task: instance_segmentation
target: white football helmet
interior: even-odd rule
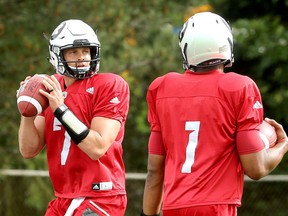
[[[222,17],[216,14],[209,12],[201,12],[196,14],[189,18],[182,28],[179,33],[179,43],[181,50],[183,58],[183,66],[185,70],[189,69],[196,72],[197,68],[209,67],[220,64],[223,64],[227,67],[231,66],[234,60],[233,55],[233,38],[230,26]]]
[[[49,60],[56,70],[57,73],[70,77],[80,79],[88,78],[92,76],[98,72],[100,64],[100,43],[96,34],[94,30],[87,24],[80,20],[70,19],[72,20],[66,20],[59,24],[53,32],[49,41],[49,48],[50,56]],[[72,48],[81,47],[90,47],[91,59],[89,67],[81,68],[73,67],[69,67],[63,56],[63,49]]]

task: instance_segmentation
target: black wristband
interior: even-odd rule
[[[80,143],[83,139],[85,139],[88,134],[89,134],[89,130],[87,126],[77,118],[73,112],[64,104],[63,104],[57,108],[54,113],[54,116],[59,120],[66,130],[76,145]]]
[[[147,215],[143,212],[143,211],[142,209],[140,216],[160,216],[160,212],[159,214]]]

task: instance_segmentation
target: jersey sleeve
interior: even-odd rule
[[[150,125],[151,134],[150,135],[148,143],[148,153],[150,154],[165,155],[166,153],[163,143],[160,124],[157,115],[156,111],[157,101],[157,94],[159,85],[162,81],[162,77],[159,77],[152,82],[148,89],[147,96],[146,96],[148,107],[148,121]]]
[[[259,138],[258,131],[260,123],[263,121],[264,112],[261,95],[258,87],[252,79],[247,76],[243,76],[238,74],[232,73],[228,73],[223,83],[222,87],[225,88],[226,92],[231,92],[228,94],[230,98],[226,98],[229,103],[234,111],[235,115],[236,137],[236,141],[237,147],[239,154],[244,154],[251,153],[259,151],[263,149],[263,142]],[[254,134],[256,137],[252,138]]]
[[[129,106],[130,95],[129,91],[129,87],[127,83],[124,79],[117,75],[112,75],[106,78],[107,82],[101,83],[102,86],[95,96],[95,100],[94,106],[92,111],[94,117],[99,116],[113,119],[117,120],[121,122],[125,122],[128,114]],[[97,83],[94,84],[97,85]]]
[[[255,129],[262,122],[264,113],[261,96],[258,88],[254,82],[252,82],[252,83],[243,89],[243,97],[242,102],[238,107],[239,109],[237,123],[238,130],[236,131],[242,131],[246,130]]]
[[[264,111],[263,108],[261,95],[258,87],[254,81],[249,77],[233,73],[229,73],[225,78],[223,88],[226,88],[226,92],[230,92],[229,97],[230,98],[226,98],[229,104],[234,104],[230,107],[233,107],[235,114],[235,118],[237,128],[237,132],[240,131],[251,130],[255,130],[263,120]]]
[[[264,111],[260,92],[258,87],[254,81],[248,77],[244,76],[241,78],[244,79],[243,83],[245,84],[240,93],[239,103],[240,102],[237,106],[237,126],[236,143],[239,154],[247,154],[256,152],[261,151],[264,147],[263,141],[259,137],[259,124],[263,122]]]
[[[159,132],[154,132],[152,131],[149,138],[148,147],[148,153],[151,154],[164,155],[166,154],[163,143],[161,133]]]
[[[159,77],[152,82],[149,87],[148,90],[146,98],[148,107],[148,121],[150,125],[150,130],[153,131],[161,131],[159,120],[157,117],[156,110],[156,105],[157,93],[159,85],[162,81],[162,77]]]
[[[258,130],[250,130],[248,131],[241,131],[237,133],[236,140],[237,149],[240,155],[248,154],[257,152],[262,150],[265,148],[265,144],[261,138]]]

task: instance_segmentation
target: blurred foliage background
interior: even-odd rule
[[[147,143],[149,132],[147,121],[146,91],[150,82],[157,77],[171,71],[183,72],[181,55],[178,45],[178,31],[190,16],[201,11],[211,11],[219,14],[229,21],[232,27],[234,36],[234,49],[235,63],[229,70],[249,76],[255,80],[261,90],[265,109],[265,116],[276,119],[288,130],[288,90],[287,86],[288,74],[288,51],[287,47],[288,39],[288,16],[287,12],[288,0],[244,0],[235,2],[227,0],[157,0],[138,1],[130,0],[88,0],[84,1],[78,0],[59,1],[55,0],[0,0],[0,90],[0,169],[27,169],[42,170],[47,168],[45,152],[31,160],[23,160],[18,152],[17,134],[20,117],[17,110],[15,94],[20,82],[28,75],[39,73],[53,74],[54,70],[47,60],[48,54],[48,41],[43,37],[43,33],[49,36],[57,25],[65,19],[81,19],[97,30],[99,39],[101,43],[101,61],[100,72],[113,72],[119,74],[129,83],[131,91],[131,99],[129,116],[127,121],[125,139],[123,144],[125,161],[127,172],[146,172],[147,152]],[[47,178],[15,178],[0,176],[0,193],[6,198],[0,200],[0,215],[40,215],[46,207],[48,201],[53,197],[50,182]],[[143,182],[128,182],[127,188],[134,192],[127,196],[135,203],[128,205],[127,215],[136,215],[141,207],[141,195],[143,188]],[[272,174],[287,174],[287,155],[282,162]],[[25,200],[23,207],[13,208],[15,202],[21,202]],[[266,205],[265,200],[258,206]],[[18,208],[21,213],[16,213]],[[136,186],[132,190],[131,185]],[[24,193],[18,193],[24,189]]]

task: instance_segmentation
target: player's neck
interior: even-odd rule
[[[204,73],[207,72],[215,70],[222,70],[223,72],[224,68],[224,65],[222,64],[218,65],[209,67],[205,67],[201,68],[202,67],[197,68],[196,72]]]
[[[66,88],[73,84],[77,79],[69,77],[64,76],[64,83]]]

